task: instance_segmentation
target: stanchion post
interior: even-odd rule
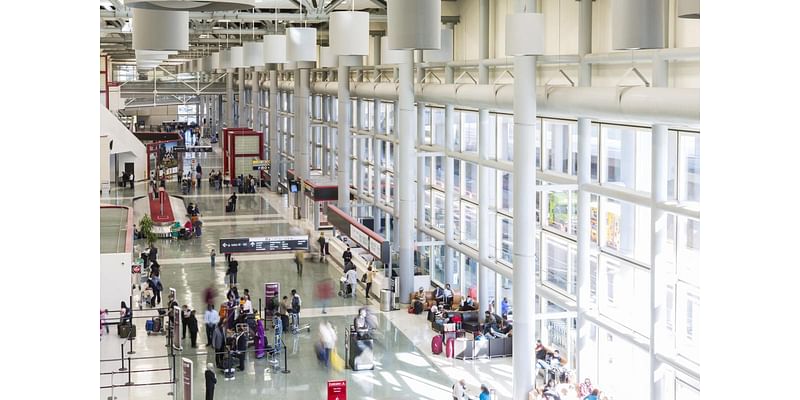
[[[131,336],[132,333],[135,325],[131,324],[131,330],[129,331],[128,338],[127,338],[130,345],[129,346],[129,350],[127,354],[131,355],[136,353],[133,349],[132,345],[133,341],[133,339]]]
[[[291,372],[288,368],[287,359],[287,349],[285,345],[285,343],[283,347],[284,351],[284,368],[281,372],[285,374],[287,374]]]
[[[119,368],[119,371],[126,371],[126,370],[124,362],[124,343],[122,343],[120,344],[121,348],[121,368]]]
[[[131,377],[131,360],[129,356],[128,358],[128,382],[126,382],[125,386],[129,386],[133,385],[133,383]]]

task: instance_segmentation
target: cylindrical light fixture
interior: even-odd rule
[[[211,54],[211,69],[214,70],[219,69],[221,68],[220,59],[220,54],[221,53],[217,52]]]
[[[264,35],[263,40],[263,63],[270,63],[281,64],[286,62],[286,35]]]
[[[316,40],[317,32],[316,28],[298,27],[291,27],[286,29],[286,59],[289,61],[316,61]]]
[[[263,57],[263,42],[244,42],[244,62],[245,66],[252,67],[262,66],[264,64]]]
[[[442,28],[441,31],[441,48],[438,50],[423,50],[423,56],[424,62],[448,62],[453,60],[453,52],[454,38],[452,29]]]
[[[329,27],[330,47],[334,55],[360,55],[365,56],[369,54],[369,13],[365,12],[347,11],[338,11],[330,14]]]
[[[338,67],[338,56],[334,54],[334,53],[331,47],[324,46],[320,46],[319,51],[319,68],[334,68]]]
[[[231,52],[228,48],[219,52],[219,68],[222,69],[227,69],[232,68],[231,61]]]
[[[185,11],[156,11],[144,9],[133,9],[133,48],[137,50],[189,50],[189,13]]]
[[[612,47],[617,50],[646,49],[664,48],[665,42],[664,35],[665,13],[664,0],[613,0],[612,5]]]
[[[388,0],[387,7],[388,20],[387,27],[389,49],[393,50],[412,49],[439,49],[441,45],[441,0]]]
[[[230,68],[241,68],[246,67],[244,60],[244,52],[243,47],[239,46],[232,46],[230,49]]]
[[[679,18],[694,19],[700,19],[700,0],[679,0],[677,6],[677,14]]]
[[[515,13],[506,16],[506,46],[505,50],[506,56],[537,55],[544,55],[545,44],[544,31],[544,15],[540,13]]]
[[[402,55],[403,57],[403,52],[400,50],[393,50],[389,49],[388,42],[389,38],[387,36],[383,36],[380,38],[381,42],[381,64],[386,65],[399,64],[403,62]]]
[[[190,0],[125,0],[124,5],[128,7],[153,10],[194,11],[221,11],[234,10],[251,9],[255,7],[255,0],[206,0],[202,1]]]
[[[202,63],[203,67],[202,71],[205,72],[209,72],[213,71],[212,62],[212,57],[213,56],[209,55],[202,58]]]
[[[288,62],[284,63],[284,70],[293,70],[297,69],[297,62],[293,61],[286,61]]]

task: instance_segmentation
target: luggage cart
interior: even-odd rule
[[[299,314],[295,313],[290,313],[291,327],[291,333],[295,335],[299,333],[303,330],[307,330],[308,333],[310,333],[310,324],[303,324],[301,327],[299,320]]]

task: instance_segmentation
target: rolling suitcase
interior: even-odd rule
[[[446,353],[446,358],[453,358],[454,356],[454,349],[455,341],[453,337],[447,339],[446,344],[446,348],[445,355]]]
[[[431,347],[432,349],[432,353],[437,355],[442,353],[442,347],[443,345],[442,340],[442,336],[440,335],[435,335],[432,339]]]
[[[150,333],[151,332],[153,331],[154,323],[154,321],[152,320],[148,320],[147,319],[145,329],[146,327],[146,332]]]

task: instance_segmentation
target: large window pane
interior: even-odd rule
[[[464,161],[464,180],[465,180],[462,193],[463,196],[477,200],[478,196],[478,168],[477,164]]]
[[[444,193],[437,190],[432,190],[433,202],[433,213],[434,217],[433,222],[433,226],[438,229],[443,231],[445,227],[445,202]]]
[[[434,164],[435,169],[434,180],[434,184],[441,187],[444,187],[444,168],[443,161],[444,157],[440,156],[436,156]]]
[[[463,234],[462,238],[463,242],[473,247],[477,247],[478,241],[478,214],[477,206],[466,201],[462,201],[463,219],[463,223],[462,228]]]
[[[547,225],[550,227],[565,233],[569,233],[570,215],[570,192],[548,192],[548,216]]]
[[[650,192],[651,160],[651,134],[649,130],[611,125],[603,125],[601,130],[603,147],[601,156],[606,164],[603,170],[605,175],[601,177],[601,182],[620,185],[628,188],[646,192]]]
[[[699,288],[700,284],[700,221],[680,216],[678,219],[678,225],[677,234],[678,238],[677,249],[677,266],[678,278]]]
[[[478,131],[477,127],[478,123],[478,112],[462,111],[461,114],[461,151],[466,152],[478,152]]]
[[[700,202],[700,157],[699,153],[700,149],[699,139],[699,135],[689,134],[681,134],[679,138],[680,151],[679,160],[680,173],[678,178],[680,182],[679,196],[679,200],[683,202]]]
[[[497,159],[503,161],[513,161],[513,116],[506,114],[497,114],[497,127],[498,125],[497,134]]]
[[[500,214],[498,216],[498,238],[497,240],[500,245],[497,248],[497,253],[496,257],[500,260],[506,261],[509,263],[513,263],[513,227],[511,218]]]
[[[570,166],[569,162],[570,154],[570,139],[574,125],[562,121],[544,120],[546,165],[545,169],[566,174],[570,173]]]
[[[499,193],[498,196],[498,209],[509,213],[513,211],[512,194],[512,186],[513,182],[511,173],[502,171],[498,171],[499,176],[497,180]]]
[[[601,314],[643,335],[649,335],[650,317],[649,302],[641,299],[649,299],[650,287],[649,270],[634,265],[611,256],[601,254],[600,259],[601,268],[599,278],[599,310]]]
[[[423,112],[423,124],[424,128],[423,143],[420,144],[433,144],[432,136],[431,113],[431,108],[426,107]]]
[[[438,108],[431,108],[432,115],[433,137],[433,144],[440,146],[444,146],[445,142],[445,124],[444,109]]]
[[[546,261],[544,265],[545,271],[544,280],[549,284],[565,292],[567,291],[567,287],[568,247],[565,241],[557,239],[550,235],[545,235],[544,248],[543,247],[544,257]]]
[[[644,264],[650,264],[650,208],[636,205],[628,202],[602,197],[600,208],[602,212],[600,232],[601,232],[600,243],[601,247],[611,252],[634,259]]]

